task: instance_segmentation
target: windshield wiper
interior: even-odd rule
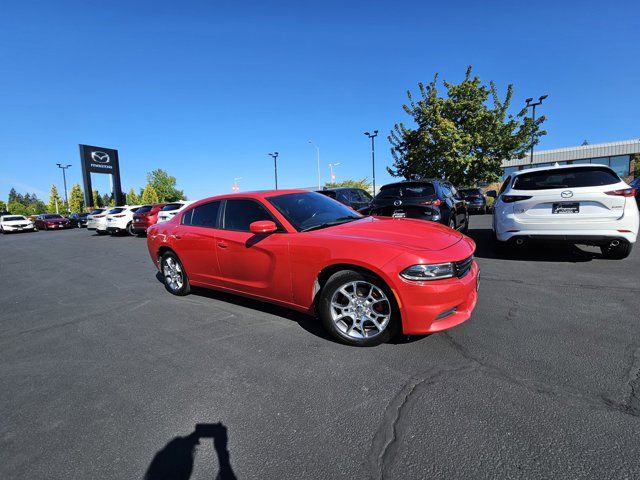
[[[326,222],[321,224],[308,227],[301,230],[301,232],[305,232],[337,225],[349,222],[355,220],[357,220],[364,217],[354,216],[348,216],[340,217],[331,222]]]

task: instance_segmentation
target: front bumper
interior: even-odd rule
[[[442,331],[458,325],[469,319],[477,301],[479,271],[478,264],[474,261],[472,267],[466,275],[461,278],[453,278],[436,281],[417,282],[400,279],[401,285],[395,291],[399,304],[402,320],[402,332],[406,335],[422,335]]]
[[[4,231],[9,232],[30,231],[32,231],[36,228],[32,225],[28,226],[19,226],[5,225],[2,227]]]

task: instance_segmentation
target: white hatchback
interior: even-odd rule
[[[178,201],[169,203],[162,208],[158,214],[157,223],[161,223],[169,220],[175,216],[179,212],[183,210],[188,206],[194,202],[192,201]]]
[[[523,245],[529,240],[553,241],[600,246],[603,257],[618,259],[627,257],[636,241],[639,227],[639,213],[634,197],[635,190],[620,179],[616,173],[607,166],[592,164],[582,164],[528,169],[513,173],[505,180],[494,203],[493,230],[499,246]]]
[[[87,230],[94,230],[100,235],[106,234],[106,228],[107,214],[111,207],[103,208],[95,208],[88,216],[87,219]]]
[[[133,206],[126,206],[116,207],[109,211],[107,215],[106,226],[106,231],[112,234],[116,234],[124,232],[130,235],[134,235],[133,226],[133,215],[142,205],[135,205]]]

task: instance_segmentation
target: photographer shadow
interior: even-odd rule
[[[144,480],[189,480],[193,471],[196,446],[200,444],[200,439],[211,438],[218,458],[219,469],[215,480],[237,480],[231,466],[229,454],[227,447],[228,439],[226,426],[221,423],[213,424],[197,424],[193,432],[183,437],[178,436],[170,441],[155,455],[144,476]]]

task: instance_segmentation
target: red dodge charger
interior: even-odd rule
[[[335,338],[350,345],[367,346],[385,342],[398,331],[408,334],[425,334],[441,331],[460,324],[469,318],[477,300],[478,268],[473,256],[475,245],[471,239],[451,228],[424,220],[364,217],[336,201],[318,193],[299,190],[280,190],[216,196],[196,202],[168,222],[151,226],[147,232],[148,248],[152,259],[163,276],[166,288],[173,295],[187,295],[191,286],[212,288],[270,302],[312,314],[316,312],[324,326]]]

